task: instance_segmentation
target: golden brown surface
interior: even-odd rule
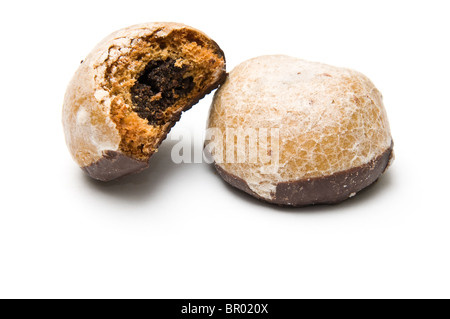
[[[190,30],[182,29],[172,31],[164,37],[158,37],[159,30],[145,38],[135,40],[131,51],[127,54],[109,64],[102,87],[110,93],[111,99],[111,118],[117,126],[121,137],[120,150],[126,154],[138,159],[145,159],[156,150],[160,140],[166,135],[168,128],[172,125],[171,121],[177,113],[181,112],[185,106],[207,86],[207,81],[211,81],[213,71],[221,67],[224,59],[218,56],[214,47],[199,45],[196,41],[203,43],[210,41],[205,37]],[[188,65],[190,70],[186,75],[194,78],[195,88],[187,97],[179,99],[176,104],[164,111],[164,119],[166,123],[163,127],[159,126],[148,125],[148,121],[141,118],[130,108],[132,104],[130,92],[131,87],[135,84],[137,76],[142,72],[148,62],[157,59],[165,60],[169,58],[175,60],[179,66]]]

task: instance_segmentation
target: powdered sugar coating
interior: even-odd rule
[[[390,147],[392,142],[389,125],[381,94],[367,77],[356,71],[303,60],[286,56],[276,55],[259,57],[242,63],[231,72],[228,79],[216,94],[212,106],[208,126],[220,129],[226,136],[227,128],[277,129],[279,133],[278,148],[271,144],[268,153],[278,150],[278,160],[270,163],[230,163],[226,161],[222,163],[215,157],[216,164],[229,173],[246,181],[250,189],[264,199],[273,199],[278,183],[302,180],[330,175],[366,164],[380,155]]]

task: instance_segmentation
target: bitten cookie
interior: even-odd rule
[[[155,153],[173,125],[178,121],[182,113],[196,103],[206,94],[220,85],[225,79],[226,75],[224,54],[217,44],[205,34],[186,25],[174,23],[148,23],[125,28],[112,34],[97,45],[80,66],[69,85],[65,96],[63,110],[63,124],[67,145],[75,161],[93,178],[104,181],[108,181],[130,173],[137,172],[147,167],[150,156]]]
[[[212,139],[206,143],[219,174],[230,184],[262,200],[279,205],[300,206],[338,203],[354,195],[377,180],[393,160],[393,142],[381,94],[367,77],[356,71],[303,60],[286,56],[262,56],[242,63],[233,70],[226,81],[216,93],[211,108],[208,125],[208,136]]]

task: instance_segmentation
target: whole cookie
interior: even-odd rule
[[[300,206],[319,204],[333,204],[345,200],[376,181],[393,159],[393,142],[381,94],[367,77],[356,71],[303,60],[286,56],[262,56],[242,63],[233,70],[226,81],[216,93],[211,108],[208,124],[207,147],[222,178],[232,185],[262,200],[279,205]]]
[[[130,173],[137,172],[147,167],[150,156],[155,153],[173,125],[178,121],[183,111],[188,109],[206,94],[221,84],[226,78],[224,54],[217,44],[203,33],[186,25],[175,23],[147,23],[126,28],[115,32],[98,44],[82,63],[70,83],[65,96],[63,110],[63,124],[67,145],[75,161],[93,178],[104,181],[108,181]]]

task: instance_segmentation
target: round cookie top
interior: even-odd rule
[[[223,152],[212,154],[217,166],[247,182],[251,190],[263,198],[269,199],[273,197],[278,183],[327,176],[367,164],[391,147],[392,141],[388,120],[383,104],[381,94],[367,77],[360,73],[352,70],[280,55],[258,57],[242,63],[231,72],[226,82],[216,93],[211,110],[208,127],[218,129],[224,134],[223,143]],[[236,141],[226,136],[233,132],[238,138],[255,131],[258,156],[257,162],[248,159],[239,162],[239,153],[250,154],[249,149],[230,151],[230,140]],[[261,149],[271,157],[270,161],[261,160]],[[226,156],[233,153],[237,156],[231,160]],[[248,137],[247,142],[251,143],[252,138]]]

